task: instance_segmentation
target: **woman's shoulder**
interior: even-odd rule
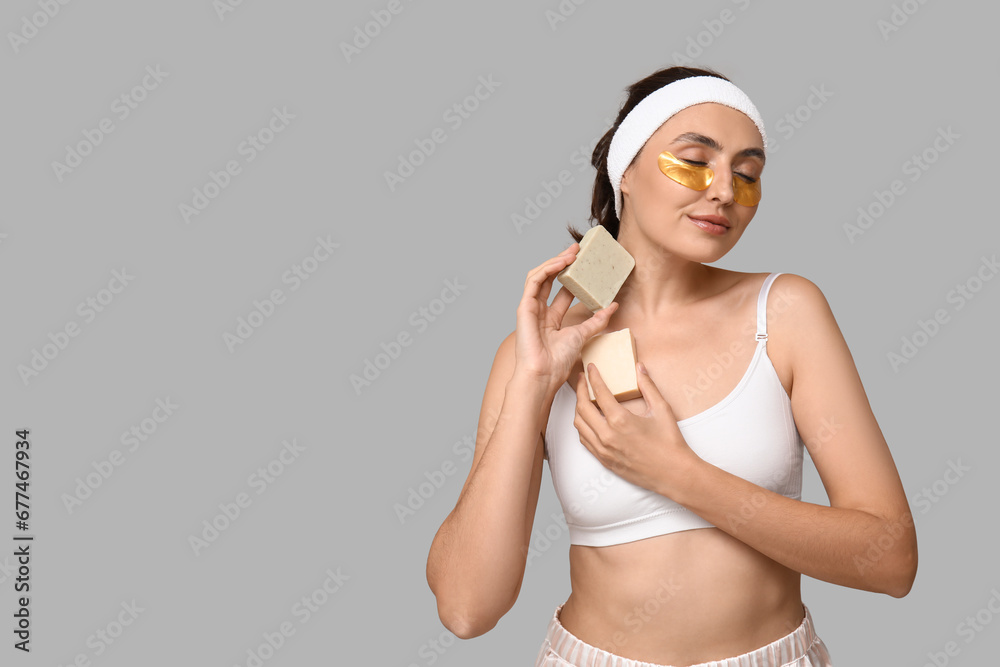
[[[818,300],[826,301],[819,287],[809,279],[797,274],[778,271],[752,272],[739,272],[720,269],[726,277],[721,282],[729,282],[732,287],[741,287],[751,291],[759,291],[769,277],[774,276],[768,291],[768,304],[773,299],[772,295],[783,296],[790,301],[817,304]]]
[[[807,278],[797,274],[781,272],[773,281],[767,295],[766,310],[768,332],[774,338],[787,341],[788,345],[795,347],[802,346],[807,347],[817,340],[828,335],[834,330],[839,331],[833,312],[822,290],[813,282]]]
[[[789,305],[799,304],[808,308],[815,308],[827,305],[826,299],[821,289],[813,282],[807,278],[798,274],[781,272],[772,272],[778,274],[772,281],[768,298],[769,304],[772,299],[771,293],[789,302]]]

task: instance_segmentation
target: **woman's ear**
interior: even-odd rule
[[[620,184],[620,190],[624,196],[624,194],[630,194],[628,184],[628,178],[632,171],[632,164],[624,171]]]

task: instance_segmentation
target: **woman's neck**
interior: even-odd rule
[[[635,258],[635,266],[616,296],[619,308],[615,315],[627,313],[643,320],[654,319],[719,292],[716,280],[719,270],[678,256],[647,239],[629,234],[626,226],[619,231],[618,242]]]

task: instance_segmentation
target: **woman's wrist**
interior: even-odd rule
[[[558,387],[557,380],[551,376],[522,369],[516,367],[514,372],[507,384],[508,391],[515,391],[519,395],[526,395],[531,398],[544,399],[550,394],[554,394]]]
[[[704,487],[704,476],[710,464],[693,452],[688,456],[679,457],[673,462],[662,489],[657,492],[669,497],[682,506],[688,507],[692,494],[697,494],[699,489]]]

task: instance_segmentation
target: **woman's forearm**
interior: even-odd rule
[[[515,375],[508,383],[497,422],[481,457],[454,509],[443,523],[433,542],[428,561],[428,581],[438,601],[439,613],[448,627],[465,638],[485,633],[509,610],[515,599],[525,567],[531,519],[526,511],[541,422],[541,409],[549,390],[547,386]]]
[[[742,542],[791,569],[830,583],[901,597],[908,593],[915,577],[917,556],[915,532],[911,513],[898,517],[880,517],[861,510],[823,506],[793,499],[766,489],[697,458],[689,462],[663,493]]]

